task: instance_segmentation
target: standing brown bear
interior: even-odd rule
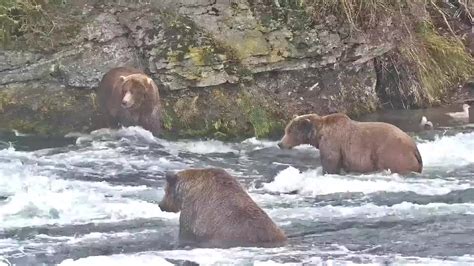
[[[379,122],[360,122],[354,121],[344,114],[337,113],[324,116],[320,116],[316,114],[309,114],[295,117],[286,127],[284,136],[278,145],[283,149],[288,149],[301,144],[309,144],[320,150],[321,161],[324,173],[337,174],[342,169],[348,172],[355,172],[364,173],[389,169],[393,173],[422,172],[423,165],[421,156],[413,139],[400,129],[390,124]]]
[[[158,88],[152,79],[139,70],[126,67],[118,67],[110,70],[103,77],[100,83],[97,91],[99,103],[103,113],[106,117],[106,122],[108,127],[129,126],[137,125],[152,132],[156,137],[160,131],[160,100]]]
[[[167,173],[165,195],[159,206],[162,211],[175,212],[181,211],[179,220],[180,226],[179,234],[180,244],[207,247],[225,248],[237,246],[252,246],[273,247],[283,245],[286,241],[286,237],[283,232],[271,219],[250,197],[244,190],[235,178],[222,169],[214,168],[206,168],[202,169],[189,169],[174,173]]]

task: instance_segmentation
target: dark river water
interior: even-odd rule
[[[51,139],[20,135],[9,132],[0,133],[0,265],[170,265],[192,261],[201,265],[410,265],[474,265],[474,128],[441,118],[436,130],[411,133],[417,141],[425,165],[423,174],[404,176],[384,172],[361,175],[321,175],[318,150],[305,146],[289,151],[278,150],[275,141],[250,139],[240,142],[223,142],[212,140],[167,141],[155,138],[148,132],[137,127],[114,130],[102,129],[86,135],[72,134],[63,138]],[[179,214],[161,212],[157,204],[163,196],[163,175],[164,171],[207,166],[222,167],[234,174],[247,189],[252,197],[290,237],[288,245],[280,248],[176,249]],[[364,118],[375,120],[404,121],[400,126],[416,131],[419,113],[398,112]]]

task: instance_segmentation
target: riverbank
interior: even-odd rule
[[[458,7],[427,4],[423,1],[382,5],[350,0],[333,1],[330,5],[324,1],[163,1],[151,4],[123,1],[114,4],[98,0],[82,0],[73,2],[47,1],[38,9],[27,5],[7,7],[7,17],[20,22],[10,27],[3,27],[3,47],[0,52],[0,127],[17,129],[22,132],[43,135],[63,135],[72,131],[89,132],[100,127],[94,91],[101,77],[108,69],[120,65],[129,65],[144,69],[159,85],[163,103],[163,125],[165,137],[209,137],[223,139],[243,138],[252,136],[269,137],[279,134],[292,114],[344,112],[354,117],[381,109],[411,109],[449,103],[461,84],[474,74],[469,28],[461,16],[455,17]],[[444,17],[449,17],[449,27],[445,22]]]

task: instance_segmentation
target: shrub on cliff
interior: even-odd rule
[[[442,1],[398,0],[306,0],[296,1],[286,0],[284,3],[297,2],[308,10],[316,21],[320,20],[329,15],[335,15],[341,23],[348,23],[353,31],[371,31],[386,17],[392,18],[392,23],[402,28],[401,35],[395,50],[400,56],[389,55],[385,60],[376,60],[380,75],[391,76],[382,82],[393,82],[397,84],[382,84],[386,89],[397,90],[390,92],[384,92],[393,96],[387,98],[394,99],[393,95],[399,95],[400,103],[391,103],[392,107],[403,108],[408,108],[412,106],[423,106],[440,103],[453,93],[456,87],[474,75],[474,60],[452,27],[451,22],[457,18],[448,18],[449,14],[441,7]],[[466,17],[472,19],[466,0],[451,1],[452,7],[457,8],[455,15],[462,18]]]

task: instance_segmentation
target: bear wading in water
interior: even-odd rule
[[[115,128],[119,126],[132,126],[137,125],[152,132],[156,137],[159,133],[161,128],[160,121],[160,100],[158,88],[152,79],[139,70],[126,67],[119,67],[112,69],[105,74],[102,79],[97,90],[98,98],[102,112],[106,117],[106,123],[108,127]]]
[[[347,172],[365,173],[390,169],[392,173],[422,172],[423,165],[420,153],[413,139],[397,127],[390,124],[379,122],[359,122],[351,120],[346,114],[336,113],[325,116],[320,116],[316,114],[310,114],[294,117],[286,127],[284,136],[277,146],[283,149],[290,149],[301,144],[309,144],[319,149],[323,172],[331,174],[338,174],[342,168]]]
[[[173,212],[181,211],[179,221],[180,225],[179,232],[180,245],[189,245],[203,247],[227,248],[237,246],[248,246],[271,247],[281,246],[285,244],[287,239],[284,233],[271,219],[250,197],[235,178],[222,169],[214,168],[206,168],[202,169],[191,169],[180,171],[176,173],[166,173],[166,182],[165,195],[159,206],[162,211]]]

